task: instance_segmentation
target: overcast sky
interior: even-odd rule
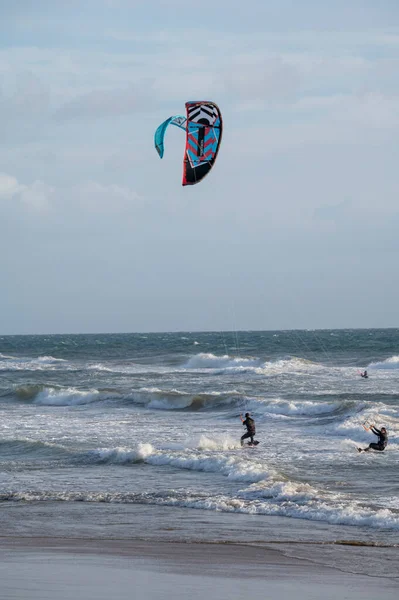
[[[397,327],[399,322],[399,4],[397,0],[249,0],[243,3],[221,0],[194,2],[183,0],[0,0],[0,334],[368,327]],[[153,147],[153,132],[170,115],[183,114],[186,100],[205,100],[216,101],[224,118],[224,135],[215,168],[199,185],[181,187],[184,133],[175,127],[168,130],[162,162]]]

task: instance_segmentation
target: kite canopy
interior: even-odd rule
[[[212,168],[216,159],[222,137],[222,119],[220,111],[217,105],[211,102],[193,102],[186,102],[187,121],[186,130],[186,146],[184,160],[183,185],[192,185],[202,180]]]
[[[155,133],[155,147],[161,159],[163,157],[164,149],[164,135],[169,124],[175,125],[186,131],[186,143],[183,164],[183,178],[182,185],[194,185],[203,179],[213,167],[217,156],[222,136],[222,116],[217,105],[209,101],[191,101],[186,103],[186,110],[187,118],[180,116],[170,117],[158,127]]]

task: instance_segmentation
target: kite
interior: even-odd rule
[[[223,122],[220,110],[215,103],[208,101],[191,101],[186,103],[186,117],[177,115],[169,118],[157,128],[154,139],[155,147],[161,159],[164,153],[164,136],[169,125],[174,125],[186,131],[186,142],[183,163],[183,175],[182,186],[193,185],[199,182],[207,175],[214,165],[219,149],[222,137]]]

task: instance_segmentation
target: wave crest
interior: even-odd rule
[[[370,369],[383,370],[392,370],[399,369],[399,356],[397,355],[393,355],[393,356],[383,361],[374,362],[370,363],[368,368]]]
[[[192,369],[241,369],[251,367],[259,366],[260,360],[256,358],[247,358],[233,357],[229,355],[217,356],[211,353],[199,353],[188,360],[183,368]]]

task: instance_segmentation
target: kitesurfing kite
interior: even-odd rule
[[[222,137],[223,122],[220,110],[215,103],[208,101],[191,101],[186,103],[186,116],[172,116],[162,123],[156,130],[154,140],[156,149],[161,159],[164,153],[164,138],[166,130],[169,125],[174,125],[186,131],[186,142],[183,163],[183,176],[182,185],[194,185],[203,179],[213,167],[218,153]]]

